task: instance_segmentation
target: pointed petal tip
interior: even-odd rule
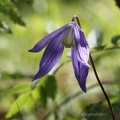
[[[84,87],[80,86],[82,90],[82,91],[86,93],[86,87]]]
[[[35,75],[32,80],[32,82],[38,81],[39,79],[39,78],[35,76],[37,75]]]
[[[43,76],[39,76],[41,75],[41,71],[40,70],[33,76],[32,81],[32,82],[39,81],[39,79]]]
[[[33,77],[32,82],[36,81]]]
[[[27,51],[30,52],[38,52],[33,49],[31,49]]]
[[[88,92],[85,90],[87,89],[83,90],[84,93]]]
[[[28,52],[32,52],[31,48],[29,51],[28,49]]]

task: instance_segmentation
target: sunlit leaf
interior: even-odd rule
[[[45,108],[47,107],[47,94],[46,90],[43,86],[39,85],[35,87],[32,91],[32,96],[35,103],[39,106]]]
[[[113,36],[111,40],[112,44],[117,45],[118,45],[118,42],[120,42],[120,35],[116,35],[114,36]]]
[[[40,90],[38,89],[40,89],[38,85],[37,87],[34,87],[36,88],[32,89],[31,93],[31,97],[32,97],[34,102],[39,105],[40,105]]]
[[[14,102],[11,106],[7,114],[6,113],[6,118],[10,118],[16,115],[16,114],[21,112],[21,110],[25,105],[30,95],[30,93],[26,93],[21,95],[14,101]]]

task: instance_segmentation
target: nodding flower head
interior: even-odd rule
[[[80,86],[83,91],[86,92],[86,80],[88,73],[88,71],[90,67],[88,63],[89,55],[89,49],[88,44],[83,31],[80,27],[79,27],[80,26],[73,21],[54,31],[43,38],[34,45],[32,49],[29,50],[29,52],[40,52],[45,46],[46,48],[40,61],[39,68],[38,72],[36,74],[33,78],[33,81],[40,78],[48,73],[54,66],[58,61],[62,55],[64,48],[71,48],[71,57],[73,66],[76,79],[77,79]]]

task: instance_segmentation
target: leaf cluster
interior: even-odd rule
[[[5,20],[7,18],[13,22],[13,23],[18,24],[22,26],[25,26],[26,24],[23,19],[23,17],[22,17],[18,7],[18,4],[22,3],[25,4],[31,5],[33,2],[33,0],[1,0],[0,3],[0,17],[1,15],[0,22],[0,31],[3,32],[8,33],[12,33],[12,31],[8,24]]]
[[[35,109],[38,106],[43,108],[47,108],[48,99],[51,99],[54,103],[57,93],[57,86],[55,77],[51,76],[47,75],[49,76],[47,76],[43,79],[38,84],[34,89],[30,90],[30,88],[29,84],[20,85],[20,86],[10,89],[8,93],[7,94],[8,95],[12,94],[12,95],[20,93],[19,94],[19,95],[15,101],[14,101],[9,110],[7,114],[6,113],[6,118],[16,118],[20,116],[22,116],[22,111],[24,111],[24,108],[27,107],[29,108],[30,106]],[[26,93],[20,94],[23,91]],[[4,95],[6,93],[4,92],[4,93],[0,95]]]

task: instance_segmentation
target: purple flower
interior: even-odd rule
[[[28,51],[31,52],[37,52],[41,51],[44,47],[46,47],[45,51],[42,57],[39,65],[39,69],[37,73],[33,78],[33,81],[40,78],[48,73],[54,66],[58,61],[62,55],[65,46],[67,48],[71,48],[71,54],[72,62],[76,79],[77,79],[80,86],[83,91],[86,92],[86,78],[88,74],[88,71],[90,67],[88,63],[89,55],[89,47],[86,38],[85,38],[83,30],[79,27],[80,26],[73,21],[60,28],[49,34],[36,43],[33,48]]]

